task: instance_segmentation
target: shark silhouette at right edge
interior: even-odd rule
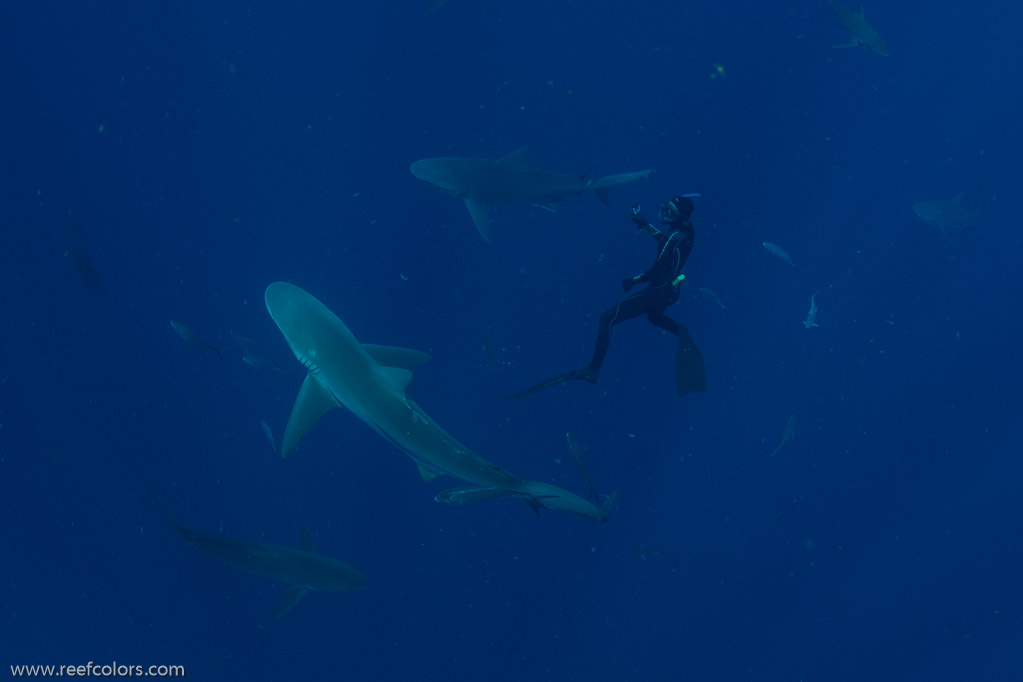
[[[436,424],[405,392],[414,375],[405,366],[426,360],[429,356],[418,351],[359,343],[348,327],[320,301],[299,287],[285,282],[277,282],[267,286],[265,301],[270,315],[281,331],[296,357],[308,372],[297,397],[282,440],[281,452],[284,457],[294,451],[301,439],[324,413],[333,408],[345,407],[416,462],[423,478],[428,481],[441,474],[447,474],[484,488],[508,491],[507,496],[524,497],[536,510],[540,507],[571,513],[603,522],[607,517],[606,509],[552,484],[522,479],[500,468],[471,451]],[[478,499],[493,499],[493,495],[481,495]]]
[[[889,49],[874,27],[869,24],[865,18],[862,3],[855,11],[840,4],[835,0],[829,0],[830,6],[840,24],[850,35],[849,41],[833,45],[834,48],[844,48],[862,46],[882,56],[889,56]]]
[[[495,159],[456,157],[420,159],[409,167],[414,176],[438,188],[465,200],[470,215],[478,231],[486,241],[491,242],[489,210],[492,204],[520,203],[538,205],[556,212],[558,203],[564,196],[592,190],[602,202],[607,203],[610,190],[645,178],[654,173],[652,169],[605,176],[595,180],[590,180],[581,175],[546,171],[528,165],[529,146],[524,146],[500,158]]]

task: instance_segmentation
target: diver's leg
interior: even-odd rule
[[[627,298],[604,312],[600,317],[597,340],[595,345],[593,357],[588,366],[551,377],[519,392],[506,396],[509,399],[522,399],[547,388],[573,380],[582,380],[596,383],[598,380],[600,368],[609,347],[611,329],[615,324],[647,312],[650,308],[649,301],[644,298],[645,290]]]
[[[596,382],[601,366],[609,349],[611,328],[621,322],[640,315],[648,309],[644,299],[645,290],[627,298],[602,313],[599,320],[597,337],[592,357],[588,366],[579,372],[587,372],[593,376],[587,379]]]
[[[679,331],[680,325],[671,318],[664,314],[663,310],[658,311],[652,311],[647,313],[648,320],[653,324],[679,337]]]

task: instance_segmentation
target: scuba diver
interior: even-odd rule
[[[647,283],[647,288],[627,297],[600,315],[597,338],[591,362],[585,367],[555,376],[517,393],[510,395],[507,399],[521,399],[546,388],[572,380],[598,381],[600,369],[609,348],[612,326],[645,313],[651,323],[677,336],[679,340],[675,365],[676,388],[679,396],[707,390],[703,360],[685,325],[679,324],[665,314],[665,309],[676,301],[679,295],[679,287],[684,277],[682,269],[693,246],[694,229],[690,219],[695,207],[691,198],[700,195],[690,194],[675,197],[660,206],[661,229],[649,223],[637,204],[632,207],[632,219],[638,229],[656,239],[658,251],[656,260],[646,272],[623,280],[622,287],[627,292],[639,283]]]

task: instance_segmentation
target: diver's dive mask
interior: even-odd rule
[[[673,199],[660,205],[660,219],[662,223],[673,223],[678,219],[680,214],[677,206]]]
[[[679,195],[661,205],[660,216],[662,223],[672,223],[688,221],[694,211],[694,205],[691,198],[701,196],[696,193]]]

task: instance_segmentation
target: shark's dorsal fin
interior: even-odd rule
[[[276,608],[272,618],[276,620],[284,616],[297,604],[307,591],[305,587],[291,586],[287,586],[281,600]]]
[[[418,464],[418,469],[421,476],[424,481],[429,482],[436,478],[440,473],[426,468],[423,464]]]
[[[859,3],[858,8],[858,14],[861,18],[864,17],[864,8],[863,3]]]
[[[311,531],[307,526],[303,526],[301,531],[299,543],[299,549],[306,552],[312,553],[316,553],[314,539]]]
[[[390,367],[404,367],[428,361],[431,357],[426,353],[412,349],[372,344],[362,344],[363,349],[380,365]]]
[[[312,375],[307,375],[297,396],[282,439],[281,448],[282,457],[286,457],[294,451],[300,441],[320,417],[327,411],[341,405],[322,386]]]
[[[398,367],[393,367],[381,366],[379,370],[383,379],[387,381],[395,390],[403,395],[414,377],[413,373],[409,370]]]
[[[527,164],[531,149],[530,145],[525,145],[496,160],[500,163],[509,164]]]
[[[466,205],[472,219],[480,235],[489,243],[491,242],[489,208],[489,204],[478,200],[466,199]]]

